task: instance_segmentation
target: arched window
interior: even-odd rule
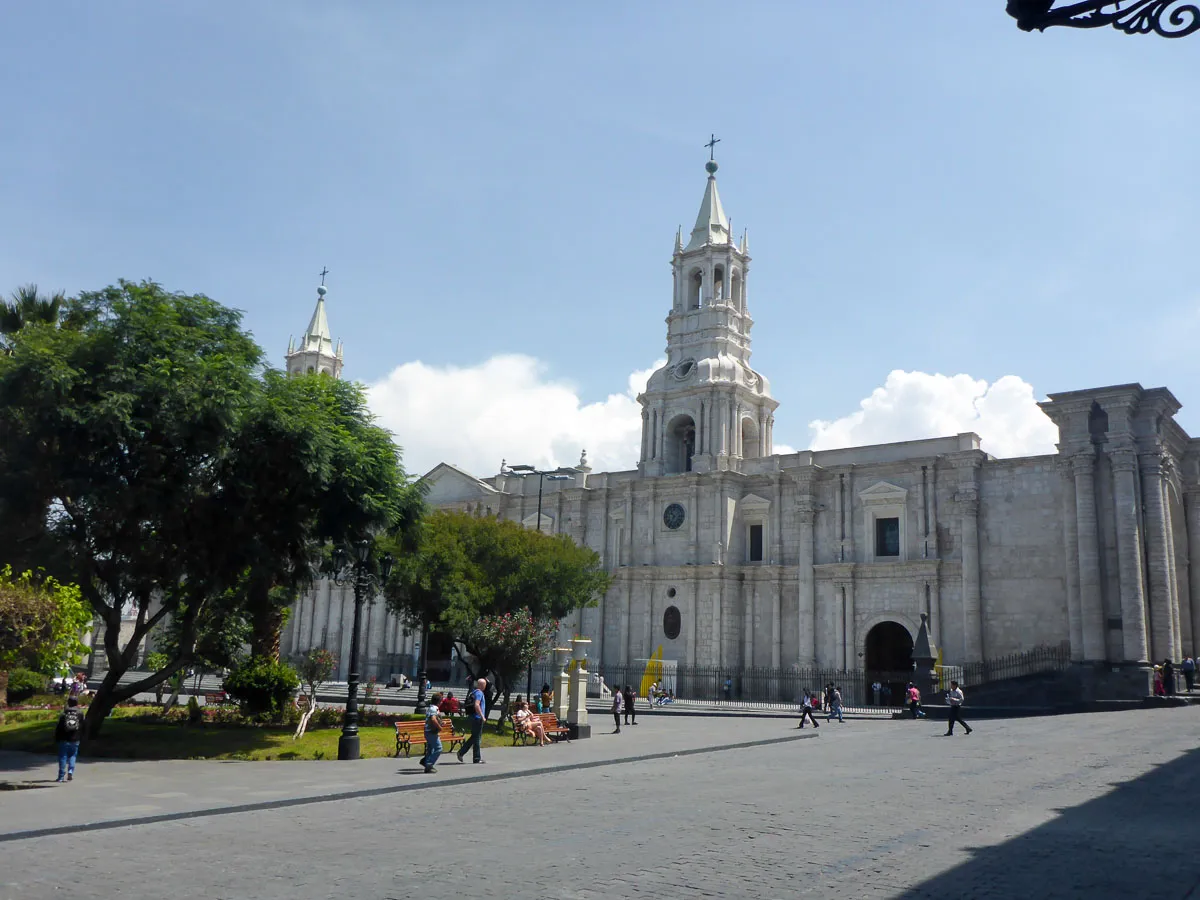
[[[690,277],[689,286],[688,307],[694,309],[699,309],[702,303],[703,277],[701,270],[695,270]]]
[[[759,439],[760,435],[757,423],[753,418],[744,417],[741,424],[741,457],[747,459],[760,457]]]
[[[741,273],[735,269],[732,274],[731,280],[730,297],[732,305],[740,311],[744,311],[744,300],[742,292],[742,280]]]
[[[667,444],[665,460],[667,473],[687,473],[692,470],[692,460],[695,453],[695,437],[696,431],[694,421],[690,415],[680,415],[671,420],[666,429],[666,438]]]
[[[714,302],[720,301],[725,298],[725,273],[721,266],[714,267],[714,275],[713,292]]]
[[[307,374],[312,374],[315,372],[315,368],[311,365],[310,364],[307,368]]]

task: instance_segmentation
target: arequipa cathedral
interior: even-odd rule
[[[582,458],[571,479],[544,480],[541,523],[537,522],[538,477],[505,471],[482,479],[445,462],[425,475],[432,505],[495,515],[569,536],[601,554],[614,579],[607,595],[564,625],[564,631],[592,638],[591,657],[603,666],[647,659],[657,648],[680,665],[885,670],[906,666],[923,612],[946,665],[978,662],[1042,646],[1069,645],[1071,658],[1109,693],[1145,693],[1145,664],[1195,653],[1200,635],[1200,573],[1193,578],[1188,561],[1200,558],[1200,440],[1189,438],[1173,417],[1181,406],[1169,390],[1129,384],[1052,394],[1040,406],[1060,430],[1055,455],[1005,459],[990,458],[972,433],[880,445],[776,455],[773,449],[774,398],[767,378],[751,367],[750,272],[748,240],[731,235],[711,160],[699,213],[690,234],[676,236],[667,327],[667,359],[641,393],[642,435],[636,470],[593,473]],[[353,605],[350,592],[324,581],[298,601],[283,640],[286,653],[325,645],[347,660]],[[413,670],[416,639],[378,603],[364,612],[365,674]],[[287,356],[287,371],[341,373],[343,355],[330,338],[323,287],[309,329]],[[430,670],[446,665],[448,651],[430,644]]]

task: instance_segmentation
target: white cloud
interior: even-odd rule
[[[451,462],[480,477],[497,473],[503,457],[511,464],[574,465],[585,447],[591,467],[599,472],[634,468],[640,443],[640,408],[635,399],[661,361],[629,376],[627,390],[593,403],[583,403],[575,387],[567,381],[546,378],[545,365],[530,356],[500,354],[471,367],[431,366],[418,361],[400,365],[381,381],[369,387],[369,403],[382,425],[392,431],[403,448],[406,471],[421,475],[441,462]]]
[[[629,376],[626,391],[592,403],[583,402],[573,383],[548,377],[544,363],[526,355],[498,355],[473,366],[433,366],[417,361],[401,364],[383,380],[369,387],[370,407],[403,447],[406,470],[421,475],[442,461],[451,462],[480,477],[497,473],[503,457],[509,462],[551,466],[575,464],[586,447],[590,464],[596,472],[632,469],[637,461],[641,427],[640,408],[635,399],[662,360]],[[1032,386],[1015,376],[1006,376],[991,384],[965,375],[947,376],[897,370],[852,413],[835,420],[810,422],[813,450],[953,435],[967,430],[981,434],[984,450],[1001,457],[1053,452],[1057,430],[1036,406]],[[795,453],[794,448],[776,442],[775,453]]]
[[[1032,386],[1015,375],[1004,376],[992,383],[963,374],[952,376],[895,370],[888,375],[885,384],[861,402],[859,410],[832,421],[816,420],[810,423],[813,450],[921,439],[972,431],[980,435],[983,449],[998,458],[1053,453],[1058,431],[1037,406]]]

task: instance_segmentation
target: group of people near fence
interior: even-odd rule
[[[798,727],[802,729],[810,720],[814,728],[819,728],[815,713],[823,710],[827,712],[826,721],[831,721],[835,715],[840,723],[844,723],[842,695],[839,686],[830,681],[822,693],[803,690],[800,707],[800,721]],[[948,709],[948,728],[946,735],[953,735],[955,724],[961,725],[965,734],[970,734],[973,730],[962,717],[961,708],[966,696],[957,681],[953,679],[945,696]],[[913,719],[925,718],[926,714],[922,707],[921,694],[919,689],[913,682],[909,682],[906,688],[905,697]]]
[[[801,701],[801,718],[798,728],[804,728],[807,720],[811,720],[814,728],[819,728],[814,711],[827,710],[827,722],[831,721],[835,715],[840,723],[844,723],[843,710],[843,700],[840,687],[831,682],[825,686],[823,694],[809,691],[805,688]]]

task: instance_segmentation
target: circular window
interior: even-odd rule
[[[681,630],[681,614],[677,607],[669,606],[664,613],[663,622],[664,633],[667,639],[672,640],[678,638]]]
[[[663,521],[667,528],[674,530],[681,527],[685,519],[685,511],[682,505],[678,503],[671,503],[665,508],[663,516]]]
[[[673,587],[667,589],[667,594],[668,598],[674,598],[676,595],[676,589]]]

